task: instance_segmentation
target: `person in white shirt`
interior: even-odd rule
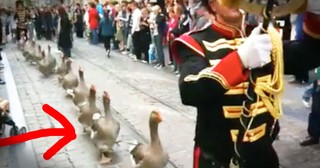
[[[140,40],[140,25],[141,15],[141,11],[138,7],[138,3],[134,1],[133,0],[130,4],[130,8],[131,8],[133,12],[132,15],[132,29],[131,29],[133,45],[134,49],[134,52],[136,56],[135,61],[137,60],[141,60],[141,47],[139,42]]]
[[[89,14],[88,9],[89,9],[87,4],[85,4],[84,9],[85,7],[85,12],[83,18],[84,16],[85,27],[85,31],[86,37],[89,41],[90,37],[89,39],[90,34],[89,23]]]
[[[152,27],[151,25],[153,40],[156,50],[158,64],[153,68],[159,69],[163,69],[161,68],[165,67],[165,58],[163,48],[163,37],[165,37],[165,30],[166,26],[165,17],[162,13],[161,9],[159,5],[155,5],[152,9],[154,16],[153,14],[153,18],[150,19]]]

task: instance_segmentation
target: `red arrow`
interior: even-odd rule
[[[25,142],[31,140],[40,138],[44,137],[55,136],[64,136],[43,154],[43,158],[46,160],[50,159],[66,145],[72,141],[76,139],[75,129],[74,128],[72,124],[67,120],[65,116],[64,116],[55,109],[50,106],[51,105],[45,104],[42,107],[43,111],[58,121],[65,128],[51,128],[34,131],[19,135],[6,138],[0,139],[0,147],[8,146]]]

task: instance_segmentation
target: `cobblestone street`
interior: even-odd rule
[[[60,124],[42,111],[42,104],[49,104],[60,112],[72,123],[76,130],[77,139],[71,142],[49,161],[45,161],[42,157],[44,152],[60,139],[60,137],[47,137],[34,140],[29,143],[33,149],[28,155],[34,154],[38,168],[94,168],[98,167],[107,168],[131,168],[132,164],[129,155],[129,146],[135,140],[144,142],[149,141],[149,135],[148,118],[151,111],[158,110],[165,120],[159,127],[159,133],[164,147],[170,155],[170,162],[167,167],[192,168],[192,161],[193,139],[196,115],[196,109],[181,105],[177,84],[178,77],[171,73],[171,69],[157,70],[149,65],[133,61],[128,57],[115,52],[111,52],[111,59],[106,58],[104,49],[100,46],[91,46],[84,40],[75,39],[74,46],[72,50],[73,72],[76,73],[80,65],[83,66],[86,83],[95,85],[97,89],[97,98],[99,107],[102,111],[101,94],[106,90],[110,95],[115,117],[121,124],[119,143],[115,145],[115,159],[111,165],[102,166],[98,165],[99,155],[98,151],[87,135],[83,133],[83,129],[77,118],[77,109],[59,84],[56,75],[45,79],[36,68],[25,61],[21,53],[11,44],[7,45],[4,51],[10,64],[27,126],[29,131],[48,128],[61,128]],[[280,140],[275,142],[275,147],[278,152],[283,168],[320,168],[320,145],[301,148],[298,142],[306,136],[308,109],[304,108],[301,99],[304,87],[287,84],[283,99],[284,111],[285,115],[281,118],[281,127]],[[11,147],[0,148],[0,168],[29,168],[22,165],[18,166],[12,159]],[[43,48],[51,45],[53,54],[58,58],[58,54],[55,42],[39,41]],[[0,86],[0,92],[3,96],[7,94],[5,86]],[[19,144],[15,150],[19,152]],[[16,102],[10,102],[13,107]],[[3,78],[7,81],[8,75]]]

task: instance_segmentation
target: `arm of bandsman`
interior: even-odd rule
[[[176,58],[179,57],[181,74],[180,72],[179,86],[181,98],[183,104],[197,107],[201,106],[201,107],[210,105],[220,99],[222,95],[226,92],[233,86],[235,86],[246,80],[248,76],[248,71],[244,70],[242,64],[238,55],[236,51],[232,52],[227,55],[219,62],[215,65],[210,65],[209,61],[204,57],[200,48],[195,45],[191,47],[186,44],[182,41],[177,40],[173,45],[173,49],[178,49],[174,53]],[[194,47],[199,49],[191,49]]]

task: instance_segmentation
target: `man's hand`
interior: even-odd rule
[[[251,34],[242,45],[240,45],[238,49],[238,53],[242,62],[243,66],[248,69],[252,69],[261,67],[271,62],[271,58],[270,56],[272,48],[271,37],[267,34],[261,34],[261,26],[258,26],[253,30]]]

